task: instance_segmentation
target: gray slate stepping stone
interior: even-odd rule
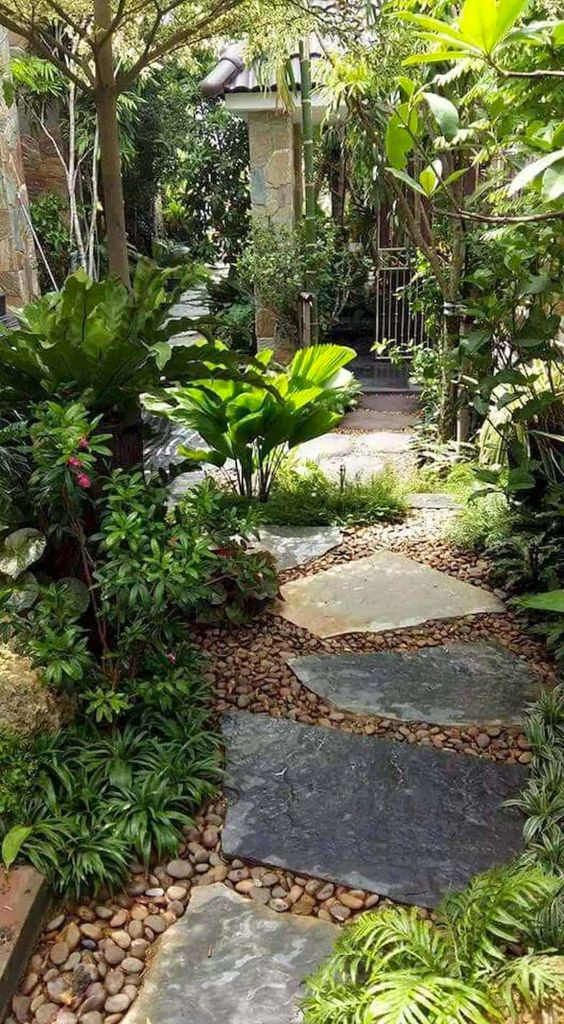
[[[526,704],[538,697],[540,688],[538,677],[520,658],[496,643],[478,642],[431,647],[413,652],[394,651],[370,654],[335,654],[311,655],[289,660],[288,664],[299,680],[316,693],[339,708],[362,714],[374,714],[404,721],[422,721],[451,726],[480,725],[522,726]]]
[[[370,891],[407,903],[433,907],[446,891],[462,889],[472,875],[508,861],[522,849],[522,817],[517,810],[501,806],[524,783],[524,768],[346,732],[241,712],[225,717],[223,727],[226,742],[228,810],[222,840],[224,853]]]
[[[252,546],[254,550],[265,550],[271,553],[277,559],[278,569],[282,571],[305,563],[324,554],[339,545],[342,539],[341,530],[337,527],[264,527],[259,530],[259,541]]]
[[[279,914],[241,896],[221,884],[194,889],[185,915],[160,938],[157,954],[138,998],[124,1019],[123,1024],[249,1024],[297,1024],[303,1019],[298,1007],[303,994],[301,983],[329,954],[337,934],[336,926],[309,918]]]
[[[381,551],[375,554],[284,585],[281,590],[283,600],[274,605],[272,610],[286,619],[323,638],[354,632],[379,632],[415,625],[427,621],[470,615],[481,612],[503,612],[504,605],[489,592],[393,552]]]

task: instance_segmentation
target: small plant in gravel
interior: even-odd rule
[[[475,877],[461,893],[446,897],[436,912],[436,921],[421,920],[416,909],[395,908],[363,915],[352,927],[345,928],[337,941],[333,955],[307,983],[308,994],[304,1004],[305,1024],[373,1024],[406,1024],[489,1024],[506,1019],[520,1019],[521,1011],[548,1008],[564,996],[564,959],[561,933],[559,951],[546,945],[539,933],[539,920],[559,889],[559,880],[538,868],[508,867]]]
[[[360,525],[400,519],[406,511],[405,490],[392,467],[386,467],[382,472],[367,479],[349,478],[344,468],[338,480],[330,479],[315,462],[299,467],[289,461],[281,468],[266,505],[239,497],[218,483],[208,481],[206,487],[214,494],[218,509],[222,509],[224,515],[229,513],[248,527],[249,532],[255,530],[262,524],[293,526],[338,525],[345,526]],[[181,508],[189,510],[192,497],[188,496],[181,503]]]

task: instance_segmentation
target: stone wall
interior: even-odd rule
[[[17,110],[15,105],[8,107],[0,90],[0,292],[6,296],[6,302],[9,307],[19,307],[29,301],[38,291],[35,252],[32,234],[26,216],[28,199],[23,162]],[[4,68],[9,62],[10,50],[7,32],[0,28],[0,68]]]
[[[254,217],[266,217],[274,223],[293,227],[300,214],[301,194],[301,179],[295,168],[301,168],[301,148],[291,114],[276,110],[251,111],[248,116],[250,157],[250,174],[252,213]],[[257,303],[255,323],[258,349],[275,347],[278,360],[287,361],[293,354],[293,347],[276,335],[276,315],[271,309],[261,306]]]

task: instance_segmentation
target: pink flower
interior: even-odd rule
[[[83,464],[81,460],[77,456],[73,455],[69,457],[67,464],[72,467],[77,469],[81,468]]]
[[[89,449],[89,441],[87,437],[84,436],[79,439],[78,446],[80,450],[84,451]]]
[[[85,473],[79,473],[76,478],[77,482],[79,486],[86,489],[91,487],[92,482],[90,477]]]
[[[171,651],[165,652],[165,656],[170,663],[174,665],[175,663],[176,665],[176,655]]]

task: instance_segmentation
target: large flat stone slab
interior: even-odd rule
[[[538,677],[521,659],[498,644],[479,641],[465,644],[460,643],[431,647],[413,652],[393,651],[370,654],[336,654],[310,655],[289,660],[288,664],[300,681],[320,696],[339,708],[362,714],[372,714],[405,721],[424,721],[448,726],[497,725],[520,728],[523,723],[525,706],[539,696],[540,686]]]
[[[505,800],[517,792],[526,777],[523,768],[355,734],[240,712],[226,717],[223,727],[226,741],[228,810],[222,842],[224,851],[231,856],[244,858],[379,893],[403,902],[433,907],[446,891],[462,889],[472,875],[508,861],[521,850],[523,819],[517,810],[501,806]]]
[[[140,995],[124,1019],[123,1024],[269,1024],[297,1024],[302,1020],[299,1005],[303,993],[300,982],[329,955],[337,934],[337,927],[309,918],[279,914],[241,896],[221,884],[194,889],[186,915],[164,934]]]
[[[412,560],[403,555],[381,550],[375,554],[287,584],[281,590],[282,600],[273,609],[277,614],[321,637],[328,637],[355,632],[380,632],[419,624],[426,621],[464,616],[481,612],[503,612],[504,606],[493,594]]]
[[[259,538],[253,549],[265,550],[269,552],[276,558],[278,569],[282,571],[303,564],[328,552],[340,544],[342,539],[342,531],[337,527],[292,527],[264,527],[259,530]]]

